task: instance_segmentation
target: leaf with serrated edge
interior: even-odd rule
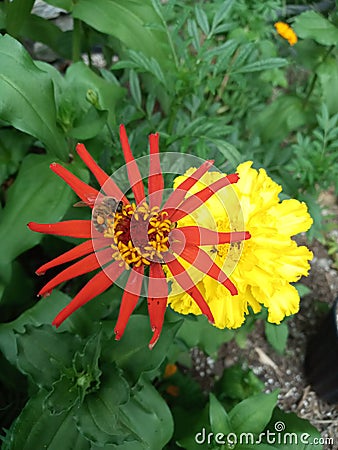
[[[48,394],[45,400],[45,407],[49,410],[51,414],[56,415],[63,413],[70,410],[77,402],[79,399],[79,391],[75,379],[70,379],[67,375],[63,374],[59,380],[53,383],[52,387],[52,391]]]
[[[71,366],[74,353],[81,347],[81,342],[78,337],[67,332],[57,333],[53,327],[48,325],[43,325],[36,327],[26,325],[24,332],[16,332],[17,347],[18,349],[17,364],[20,371],[25,374],[29,375],[38,386],[43,386],[49,388],[54,381],[60,378],[63,369]]]
[[[112,365],[107,367],[101,378],[100,389],[86,396],[83,403],[79,408],[75,415],[76,424],[78,428],[84,436],[92,442],[102,446],[109,443],[115,443],[122,442],[126,437],[126,433],[122,431],[118,423],[121,405],[127,403],[129,399],[129,385],[121,375],[119,370]]]

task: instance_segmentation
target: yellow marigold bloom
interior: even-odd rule
[[[240,229],[244,229],[250,232],[251,238],[240,243],[224,244],[208,248],[208,253],[232,280],[238,289],[238,295],[232,296],[225,287],[213,279],[202,275],[192,266],[184,263],[191,277],[198,280],[198,288],[209,305],[215,319],[215,325],[219,328],[237,328],[242,325],[250,306],[254,313],[260,312],[263,305],[268,309],[268,322],[279,324],[284,317],[298,312],[300,299],[296,288],[290,284],[298,280],[303,275],[307,275],[310,268],[309,261],[314,255],[304,246],[299,246],[291,237],[309,229],[313,221],[308,213],[306,204],[293,199],[280,201],[278,196],[282,188],[269,177],[264,169],[256,170],[252,168],[252,162],[248,161],[239,165],[237,169],[240,178],[237,184],[222,189],[192,214],[179,221],[178,226],[191,225],[197,221],[204,226],[213,227],[219,232]],[[181,291],[178,285],[173,281],[171,293],[168,300],[174,310],[183,314],[201,314],[200,310],[187,293]],[[196,193],[202,188],[225,175],[217,172],[205,173],[190,194]],[[175,179],[174,188],[194,170],[190,169],[182,176]]]
[[[290,45],[292,46],[297,43],[298,39],[296,34],[294,31],[287,23],[283,22],[276,22],[274,25],[278,34],[289,42]]]

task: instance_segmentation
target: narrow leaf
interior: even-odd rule
[[[249,73],[259,71],[268,70],[272,69],[286,66],[288,63],[286,59],[282,58],[269,58],[267,59],[250,63],[239,68],[234,71],[233,73]]]
[[[211,428],[214,434],[221,433],[225,434],[232,433],[233,431],[229,417],[227,413],[222,405],[213,394],[210,394],[209,399],[210,399],[209,412],[209,416]]]

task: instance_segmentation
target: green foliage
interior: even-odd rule
[[[272,324],[274,323],[265,322],[265,331],[266,337],[268,341],[271,345],[278,353],[283,354],[286,348],[288,336],[288,327],[287,322],[283,321],[280,325]]]
[[[178,340],[182,342],[187,348],[198,347],[205,351],[209,356],[216,356],[220,345],[231,340],[234,336],[234,331],[226,329],[222,330],[215,327],[210,328],[210,325],[204,316],[197,316],[196,318],[189,320],[185,320],[177,335]]]
[[[328,20],[319,14],[313,11],[307,11],[300,15],[295,19],[295,23],[294,28],[298,36],[304,39],[308,38],[313,39],[320,44],[327,46],[336,46],[338,43],[338,30],[336,26]]]
[[[9,36],[1,36],[0,39],[0,70],[1,74],[0,79],[0,84],[2,95],[2,100],[0,106],[0,118],[14,127],[31,135],[40,140],[44,144],[51,154],[62,159],[66,158],[67,152],[67,148],[65,140],[57,126],[56,119],[55,103],[52,84],[49,78],[40,70],[35,65],[28,54],[20,44]]]
[[[265,314],[251,315],[239,330],[220,330],[211,326],[204,317],[179,319],[168,311],[160,340],[151,352],[147,346],[152,334],[142,303],[131,318],[121,342],[115,341],[113,332],[123,291],[115,286],[77,311],[56,331],[50,324],[56,314],[70,302],[81,283],[70,281],[65,287],[67,294],[56,290],[47,298],[36,302],[34,298],[39,289],[33,270],[50,257],[54,257],[74,239],[45,238],[26,229],[29,221],[50,223],[65,219],[86,217],[80,208],[71,208],[75,200],[68,187],[47,168],[50,163],[59,160],[83,180],[89,181],[89,174],[74,152],[77,141],[84,142],[95,159],[109,174],[123,162],[117,137],[119,123],[126,124],[135,156],[143,155],[147,146],[147,134],[157,131],[161,133],[161,150],[192,154],[203,159],[213,159],[222,171],[234,170],[241,161],[253,160],[256,167],[263,166],[283,188],[284,194],[307,202],[315,223],[310,236],[320,237],[322,229],[318,194],[333,186],[338,193],[338,64],[336,15],[329,11],[325,17],[311,9],[290,19],[300,41],[292,49],[271,25],[291,6],[280,1],[216,0],[212,2],[141,0],[49,0],[45,3],[65,9],[74,21],[73,31],[63,31],[53,22],[31,13],[34,1],[13,0],[0,3],[0,181],[2,186],[0,212],[0,286],[1,304],[0,345],[3,370],[1,382],[12,392],[17,384],[25,406],[8,404],[12,425],[3,438],[3,448],[9,450],[55,449],[96,450],[100,448],[129,450],[171,448],[199,449],[196,433],[224,434],[252,432],[255,437],[274,428],[276,421],[285,422],[286,431],[318,437],[318,432],[307,422],[276,408],[277,393],[263,394],[263,384],[250,370],[237,366],[226,369],[208,396],[188,371],[191,348],[198,347],[215,360],[222,344],[233,339],[238,346],[244,347],[255,322]],[[285,322],[278,326],[266,323],[266,338],[276,351],[283,354],[287,341],[287,326]],[[58,65],[34,60],[25,47],[31,41],[45,44],[56,53]],[[236,448],[245,450],[286,448],[278,442],[271,444],[265,437],[260,444],[249,442],[235,444]],[[177,362],[177,372],[170,377],[163,377],[166,361]],[[96,67],[92,55],[98,47],[106,63],[104,68]],[[219,444],[213,440],[207,446],[217,449],[231,443]],[[307,293],[303,285],[296,284],[301,297]],[[332,242],[329,252],[333,254],[338,249]],[[87,54],[88,66],[80,59]]]

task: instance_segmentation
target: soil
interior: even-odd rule
[[[300,311],[289,320],[289,334],[287,348],[284,355],[279,355],[266,340],[264,332],[264,325],[263,321],[258,321],[252,333],[248,336],[246,348],[240,349],[236,343],[232,341],[221,347],[216,362],[198,349],[193,349],[192,354],[194,365],[194,374],[204,388],[210,389],[215,380],[220,376],[225,368],[240,362],[244,367],[249,367],[265,384],[265,393],[280,388],[278,404],[286,412],[295,412],[299,417],[309,420],[320,432],[326,443],[323,443],[323,450],[338,450],[338,405],[329,404],[322,400],[313,390],[306,379],[304,372],[304,361],[307,342],[317,331],[328,310],[333,304],[338,295],[338,273],[335,262],[331,259],[326,248],[319,242],[306,243],[306,237],[301,235],[299,243],[307,246],[313,251],[314,255],[309,276],[299,281],[311,289],[311,292],[302,298]],[[337,225],[327,238],[333,238],[338,244],[338,206],[329,204],[330,211],[336,217],[332,220]],[[331,438],[332,445],[326,438]]]

